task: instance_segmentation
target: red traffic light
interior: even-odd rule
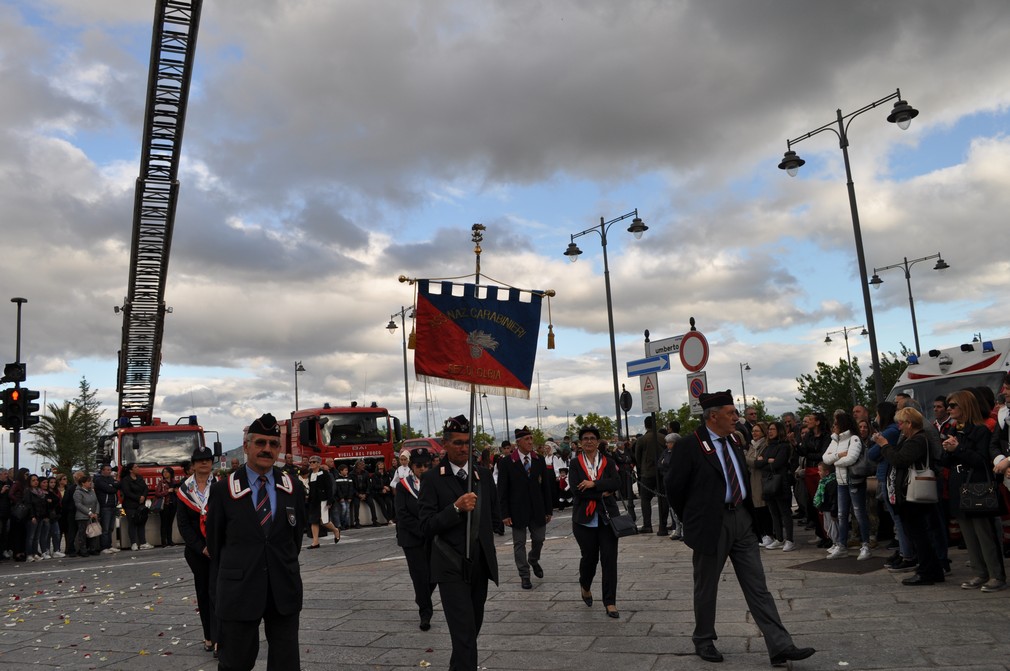
[[[9,395],[11,402],[17,402],[20,397],[20,393],[19,389],[14,389],[10,390]]]

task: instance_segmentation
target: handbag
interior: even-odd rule
[[[780,473],[766,473],[762,479],[762,498],[766,500],[778,498],[783,493],[783,475]]]
[[[917,469],[914,464],[909,468],[906,483],[906,492],[905,501],[909,503],[938,503],[937,479],[935,473],[929,466],[929,451],[927,446],[926,462],[924,469]]]
[[[627,501],[625,501],[626,512],[615,516],[611,515],[607,510],[606,505],[601,502],[601,508],[603,512],[603,516],[616,537],[620,538],[637,534],[638,530],[634,519],[630,514]]]
[[[163,510],[164,506],[165,499],[163,498],[156,498],[153,502],[150,508],[151,512],[159,512],[159,513]]]
[[[87,538],[94,538],[100,536],[102,533],[101,523],[94,521],[87,523],[85,531]]]
[[[851,478],[861,482],[867,478],[876,474],[877,468],[877,463],[869,459],[868,451],[869,449],[867,445],[863,445],[860,455],[856,462],[848,468],[848,473]]]
[[[30,506],[22,501],[17,503],[13,508],[11,513],[14,518],[22,522],[29,517],[30,511]]]
[[[970,482],[972,471],[968,470],[965,480],[960,487],[960,492],[959,506],[962,513],[997,513],[999,509],[999,501],[995,482],[989,477],[986,482]]]

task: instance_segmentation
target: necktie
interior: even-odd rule
[[[529,476],[530,468],[530,460],[528,455],[524,455],[524,467],[528,476]]]
[[[724,437],[719,439],[721,444],[727,479],[730,490],[730,503],[734,505],[739,505],[742,501],[742,493],[735,466],[731,456],[728,444],[728,440]]]
[[[267,481],[266,476],[262,475],[258,477],[258,500],[256,508],[260,521],[261,526],[264,526],[270,522],[272,515],[269,497],[266,487]]]
[[[465,487],[467,479],[467,472],[465,469],[461,469],[457,472],[457,476],[461,482]]]

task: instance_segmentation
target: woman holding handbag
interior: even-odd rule
[[[835,559],[848,556],[847,544],[850,524],[850,510],[855,514],[859,527],[861,547],[857,560],[869,560],[872,555],[869,545],[870,526],[867,512],[866,481],[865,475],[857,475],[853,468],[864,456],[866,447],[855,433],[856,429],[854,419],[847,413],[842,412],[835,415],[832,430],[832,441],[824,456],[824,463],[834,465],[838,488],[838,500],[839,534],[838,545],[829,552],[828,558]]]
[[[961,584],[962,589],[980,589],[984,592],[997,592],[1006,588],[1006,576],[1002,553],[1002,543],[999,519],[1002,496],[996,496],[997,508],[992,510],[974,511],[964,510],[961,504],[961,485],[968,483],[992,483],[990,448],[991,435],[974,394],[962,390],[952,393],[946,401],[951,420],[956,421],[956,433],[946,438],[942,444],[944,451],[943,464],[951,469],[950,506],[960,526],[975,577]]]
[[[761,492],[771,517],[773,542],[762,547],[771,550],[780,549],[787,552],[797,550],[793,540],[793,520],[791,508],[792,492],[789,485],[790,461],[790,445],[786,437],[786,430],[783,422],[772,422],[767,425],[768,444],[762,453],[756,456],[754,464],[756,472],[761,473],[761,486],[757,491]]]
[[[573,533],[580,549],[579,582],[583,601],[590,607],[593,602],[591,588],[598,563],[602,569],[602,585],[603,601],[609,618],[620,618],[616,607],[618,538],[610,526],[609,520],[620,515],[615,495],[620,488],[621,482],[613,459],[604,456],[599,449],[599,430],[591,426],[584,426],[579,429],[581,452],[571,461],[570,483],[573,493],[573,508],[572,517]]]
[[[92,523],[99,523],[98,517],[99,507],[97,495],[94,489],[91,475],[85,472],[81,474],[80,479],[73,495],[75,518],[77,522],[77,532],[75,540],[76,556],[81,557],[99,554],[99,535],[91,536],[87,535],[87,528]]]

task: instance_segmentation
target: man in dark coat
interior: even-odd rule
[[[482,624],[489,579],[498,584],[498,569],[492,529],[500,519],[496,489],[490,471],[477,466],[470,453],[471,436],[469,420],[462,415],[446,420],[443,429],[444,457],[438,465],[423,476],[419,500],[421,528],[431,543],[430,568],[432,582],[437,582],[453,648],[450,663],[450,671],[473,671],[478,665],[477,640]]]
[[[243,448],[247,458],[246,464],[211,486],[207,517],[207,545],[211,560],[211,590],[219,627],[219,671],[250,670],[255,666],[259,645],[259,622],[265,620],[268,646],[267,670],[300,669],[298,631],[303,590],[298,561],[305,521],[305,494],[301,483],[274,465],[280,450],[279,427],[273,415],[265,414],[251,424],[247,431]]]
[[[654,417],[646,415],[645,420],[646,433],[636,441],[635,450],[635,461],[637,468],[639,487],[639,495],[642,507],[642,526],[639,530],[640,533],[652,533],[652,499],[658,494],[658,473],[657,464],[664,447],[664,442],[656,430]],[[666,523],[662,520],[659,535],[663,535],[668,532],[661,526]]]
[[[412,582],[420,619],[419,628],[423,631],[429,630],[433,609],[431,596],[435,588],[430,578],[428,554],[429,548],[421,529],[419,501],[421,476],[431,467],[431,454],[424,446],[411,450],[409,460],[410,474],[402,478],[394,489],[395,493],[394,501],[396,524],[396,535],[397,543],[403,550]]]
[[[731,391],[700,395],[705,423],[693,433],[681,438],[673,451],[666,487],[672,506],[683,525],[683,540],[693,551],[695,629],[692,637],[698,657],[711,662],[722,662],[723,658],[714,645],[717,594],[723,568],[728,557],[731,561],[749,609],[762,634],[773,665],[777,666],[809,657],[816,651],[812,648],[796,648],[781,621],[774,601],[767,588],[757,538],[752,530],[751,498],[746,486],[751,482],[742,450],[733,434],[737,416]]]
[[[530,572],[542,579],[544,574],[539,562],[546,533],[546,524],[551,521],[553,509],[552,479],[547,471],[545,459],[534,451],[532,434],[528,427],[514,430],[517,449],[509,457],[499,461],[497,485],[502,519],[505,526],[511,527],[515,562],[520,576],[523,589],[532,589]],[[526,550],[527,530],[531,540],[531,547],[528,555]]]

